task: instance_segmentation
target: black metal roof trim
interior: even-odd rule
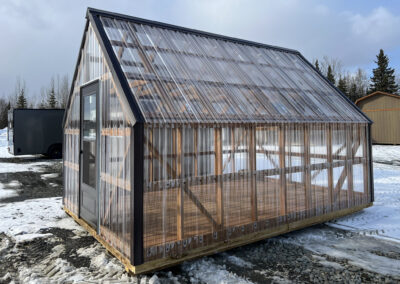
[[[88,9],[88,17],[96,34],[97,38],[102,49],[108,65],[112,74],[118,79],[114,83],[119,84],[127,100],[135,118],[137,122],[145,122],[143,114],[133,94],[129,85],[126,77],[118,60],[115,55],[110,42],[107,36],[103,26],[99,19],[99,15],[90,13]]]
[[[82,37],[80,46],[76,63],[73,77],[72,78],[69,96],[68,97],[67,103],[65,107],[66,110],[69,108],[71,101],[72,95],[74,90],[74,86],[78,72],[78,69],[80,64],[82,52],[85,43],[86,37],[86,33],[89,26],[89,22],[90,21],[86,20],[85,26]],[[63,128],[65,125],[68,113],[68,112],[69,111],[65,111],[62,123]]]
[[[184,27],[161,22],[140,18],[123,14],[111,12],[106,11],[94,8],[88,7],[87,13],[96,14],[96,15],[115,18],[134,22],[142,24],[154,26],[172,30],[177,31],[189,33],[221,40],[230,41],[236,43],[275,50],[289,53],[300,54],[300,52],[296,50],[272,45],[265,44],[247,40],[222,35],[203,31]]]

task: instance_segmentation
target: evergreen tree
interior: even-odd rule
[[[27,101],[25,97],[25,89],[23,88],[21,88],[19,93],[17,99],[16,107],[19,108],[26,108],[27,106]]]
[[[350,100],[354,102],[359,98],[359,96],[356,83],[352,83],[349,90],[348,95]]]
[[[7,127],[8,121],[8,112],[11,107],[10,103],[7,104],[5,100],[0,98],[0,129]]]
[[[55,95],[54,88],[52,88],[49,93],[48,100],[48,107],[52,109],[55,108],[56,108],[57,103]]]
[[[344,94],[347,96],[348,96],[347,84],[345,79],[341,76],[340,77],[338,83],[338,84],[337,88]]]
[[[331,65],[329,65],[327,71],[327,78],[331,83],[335,85],[335,77],[333,73],[333,71]]]
[[[318,72],[322,72],[321,71],[318,60],[317,58],[315,62],[314,65],[315,63],[315,68],[316,68]]]
[[[395,70],[388,67],[389,63],[389,59],[381,48],[379,54],[375,57],[377,57],[377,61],[373,61],[377,64],[377,68],[373,69],[373,77],[371,77],[370,91],[373,92],[377,91],[381,91],[391,93],[398,93],[399,88],[395,81],[395,77],[394,74]]]

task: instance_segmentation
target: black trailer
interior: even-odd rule
[[[8,116],[8,151],[14,155],[25,155],[42,154],[47,155],[53,158],[61,158],[62,154],[62,147],[63,135],[62,122],[64,113],[64,109],[14,109],[9,111]]]

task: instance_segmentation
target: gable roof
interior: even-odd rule
[[[112,73],[116,76],[138,122],[161,123],[225,123],[298,122],[372,122],[323,76],[297,51],[209,33],[109,12],[88,8],[87,17],[95,31]]]
[[[359,102],[371,97],[378,95],[383,95],[392,97],[400,99],[400,95],[394,94],[389,93],[380,91],[376,91],[370,94],[360,98],[355,101],[355,103],[357,106]]]

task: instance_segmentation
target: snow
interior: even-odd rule
[[[374,181],[374,188],[375,200],[373,206],[365,209],[358,213],[341,218],[329,224],[333,226],[367,235],[371,235],[380,238],[389,238],[392,240],[400,242],[400,166],[397,166],[396,161],[400,161],[400,146],[389,146],[373,145],[373,161],[385,162],[383,164],[376,162],[373,163]]]
[[[47,234],[41,234],[39,230],[54,227],[75,230],[82,230],[71,218],[67,218],[67,216],[61,207],[61,197],[56,197],[54,198],[46,198],[26,200],[23,202],[17,202],[5,204],[0,204],[0,233],[6,233],[18,243],[40,237],[47,237]]]
[[[51,173],[49,174],[43,174],[41,175],[41,179],[46,180],[54,178],[56,178],[60,175],[57,173]]]
[[[4,188],[3,184],[0,183],[0,200],[7,198],[14,197],[18,195],[16,191],[11,189],[4,189]]]
[[[191,262],[185,263],[182,265],[182,269],[188,272],[191,277],[190,280],[191,283],[227,283],[253,283],[246,279],[242,278],[226,269],[225,265],[216,264],[212,258],[204,258]]]

